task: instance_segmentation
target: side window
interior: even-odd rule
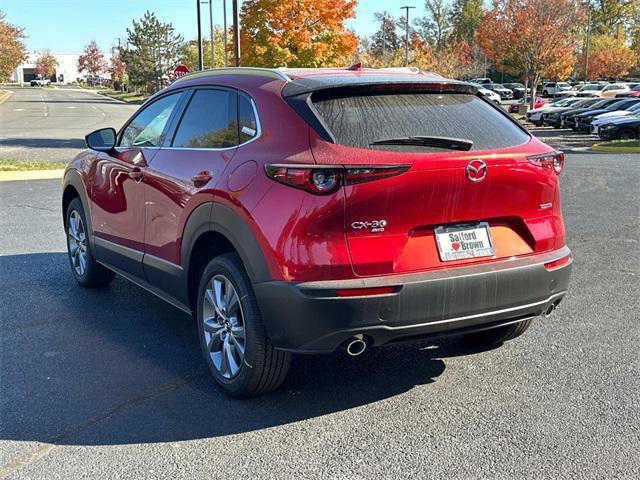
[[[160,147],[164,139],[163,133],[167,123],[182,93],[181,92],[166,96],[156,101],[137,114],[124,131],[119,145],[123,147]]]
[[[225,148],[234,146],[238,144],[238,136],[237,93],[225,90],[204,89],[198,90],[193,94],[178,127],[172,143],[172,147],[197,148]]]
[[[252,101],[246,96],[242,94],[239,94],[238,99],[239,121],[239,140],[240,144],[247,142],[258,135],[258,123],[253,106]]]

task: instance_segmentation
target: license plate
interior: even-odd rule
[[[599,128],[599,126],[592,126],[592,133],[594,134],[598,134]]]
[[[439,226],[434,231],[440,259],[443,261],[451,261],[471,258],[486,257],[493,256],[495,252],[492,242],[488,223],[482,222],[478,224],[468,225]]]

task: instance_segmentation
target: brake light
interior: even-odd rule
[[[564,153],[555,151],[545,154],[532,156],[528,157],[528,161],[532,164],[542,168],[553,169],[558,176],[563,170],[565,157]]]
[[[571,258],[571,256],[569,255],[550,262],[545,263],[544,266],[547,271],[551,271],[557,269],[566,265],[570,262]]]
[[[355,166],[331,166],[283,164],[266,164],[265,169],[267,176],[278,182],[302,189],[316,195],[325,195],[333,193],[342,185],[351,185],[373,181],[400,175],[409,169],[411,165]]]

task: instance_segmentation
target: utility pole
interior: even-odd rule
[[[399,8],[404,9],[405,9],[406,13],[406,21],[405,44],[405,66],[407,66],[408,68],[409,60],[409,32],[410,28],[409,17],[409,10],[415,8],[417,8],[413,6],[404,6]]]
[[[238,0],[232,0],[233,13],[234,23],[233,31],[234,37],[234,45],[235,63],[236,67],[240,67],[240,34],[239,17]]]
[[[206,0],[200,2],[203,4],[208,4],[209,6],[210,33],[210,43],[211,41],[210,48],[210,63],[209,68],[215,68],[215,63],[214,40],[213,17],[212,10],[212,6],[213,0]]]
[[[591,6],[589,1],[588,3],[588,25],[586,42],[585,65],[585,82],[589,81],[588,80],[589,58],[590,43],[591,29]]]
[[[226,0],[222,0],[223,6],[223,32],[224,54],[224,66],[227,67],[228,65],[228,52],[227,47],[228,43],[227,34],[228,36],[227,29],[227,21],[226,4]]]
[[[196,0],[197,10],[197,26],[198,60],[198,69],[199,71],[203,70],[203,60],[202,43],[201,20],[201,15],[200,0]]]

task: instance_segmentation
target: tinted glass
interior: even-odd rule
[[[408,146],[370,145],[376,141],[411,136],[432,136],[451,137],[473,141],[472,150],[499,148],[521,144],[530,139],[528,135],[485,101],[473,95],[465,94],[422,94],[408,93],[404,94],[372,95],[330,99],[317,101],[314,105],[335,137],[338,143],[354,147],[383,150],[424,152],[429,151],[441,151],[437,147]]]
[[[207,89],[205,90],[197,90],[191,98],[189,103],[177,129],[172,145],[173,147],[196,148],[228,148],[238,144],[237,94],[232,91]]]
[[[164,97],[158,100],[146,107],[132,120],[123,133],[120,146],[127,147],[157,147],[161,145],[164,139],[163,132],[170,117],[182,93],[176,93]]]
[[[258,126],[257,121],[252,103],[250,99],[244,95],[240,94],[238,97],[239,130],[240,143],[244,143],[255,137],[258,133]]]

